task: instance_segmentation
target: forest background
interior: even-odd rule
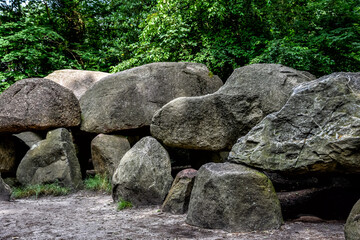
[[[360,70],[360,0],[205,0],[199,1],[187,0],[30,0],[0,0],[0,93],[16,81],[24,78],[35,77],[43,77],[55,70],[67,68],[116,72],[151,62],[168,61],[178,62],[183,61],[205,63],[213,73],[218,75],[225,81],[235,68],[254,63],[280,63],[301,70],[306,70],[318,76],[340,71],[356,72]]]

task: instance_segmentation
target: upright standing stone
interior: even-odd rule
[[[145,137],[133,146],[124,156],[121,160],[120,163],[113,176],[112,182],[113,188],[113,197],[114,201],[126,200],[131,202],[135,205],[151,205],[162,204],[170,188],[173,179],[171,175],[171,165],[169,156],[166,150],[152,137]]]
[[[95,172],[99,174],[105,174],[112,177],[120,162],[125,153],[131,148],[129,141],[125,137],[112,135],[100,134],[94,138],[91,143],[91,148],[92,160],[94,167]]]
[[[197,172],[197,170],[193,169],[184,169],[176,175],[176,177],[168,194],[162,206],[162,211],[166,212],[170,212],[174,214],[183,214],[187,212],[189,204],[191,193],[194,183]]]
[[[71,134],[68,130],[61,128],[48,132],[45,140],[41,141],[30,149],[22,160],[17,171],[17,178],[21,184],[25,185],[34,184],[39,184],[59,182],[61,184],[73,188],[81,187],[82,183],[82,179],[79,161],[77,158]]]
[[[205,228],[221,229],[232,232],[277,229],[283,223],[281,212],[280,204],[272,184],[270,180],[263,174],[255,170],[238,164],[226,163],[209,163],[204,165],[199,169],[191,196],[189,208],[186,223]]]

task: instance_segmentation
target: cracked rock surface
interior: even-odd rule
[[[75,96],[71,91],[52,81],[47,79],[35,78],[30,79],[25,79],[17,82],[10,87],[0,95],[0,132],[7,132],[14,133],[32,130],[46,130],[51,128],[76,126],[80,124],[80,110],[79,103]]]
[[[269,171],[283,171],[296,173],[317,172],[360,172],[360,87],[360,73],[334,73],[313,81],[302,84],[295,89],[285,106],[278,112],[269,115],[257,125],[245,136],[239,139],[232,149],[229,155],[229,160],[233,162],[242,163]]]
[[[81,97],[80,102],[83,120],[81,126],[82,131],[101,133],[108,133],[121,130],[135,129],[149,126],[154,113],[164,105],[175,98],[189,96],[198,96],[214,92],[222,86],[222,81],[208,70],[205,65],[194,63],[171,63],[154,63],[145,65],[120,72],[109,76],[96,83]]]

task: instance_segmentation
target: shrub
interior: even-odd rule
[[[83,181],[86,189],[94,191],[100,191],[105,192],[110,194],[112,190],[111,182],[110,181],[108,176],[106,175],[101,175],[97,174],[94,176],[89,177]]]

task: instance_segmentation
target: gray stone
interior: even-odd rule
[[[30,149],[22,160],[17,170],[17,178],[21,184],[26,185],[41,184],[58,182],[60,184],[73,188],[79,188],[82,184],[82,179],[79,162],[77,158],[71,134],[68,130],[61,128],[48,132],[45,140],[41,141]]]
[[[28,132],[17,133],[19,134],[12,134],[16,137],[22,141],[30,148],[34,145],[40,141],[44,139],[41,135],[34,132],[26,131]]]
[[[34,79],[26,79],[18,81],[0,95],[0,132],[7,132],[14,133],[32,130],[45,130],[60,127],[70,127],[80,125],[80,111],[79,102],[71,91],[50,80],[32,78]]]
[[[9,201],[11,196],[11,188],[5,183],[1,177],[1,173],[0,175],[0,201]]]
[[[127,151],[131,149],[129,141],[126,138],[121,136],[100,134],[94,138],[91,143],[91,148],[92,162],[94,166],[94,169],[97,174],[107,175],[112,177],[122,158]]]
[[[101,133],[107,133],[120,130],[135,129],[149,126],[154,113],[164,105],[170,101],[178,97],[203,95],[214,92],[222,85],[222,81],[216,76],[213,76],[203,64],[189,63],[153,63],[116,73],[104,78],[92,86],[83,96],[80,100],[83,121],[81,127],[82,131]]]
[[[71,90],[79,100],[83,94],[94,84],[101,79],[111,74],[109,73],[94,71],[79,70],[71,69],[64,69],[55,71],[47,76],[45,78],[53,81]]]
[[[184,169],[177,174],[175,179],[167,196],[162,206],[162,211],[166,212],[170,212],[173,214],[183,214],[187,212],[191,194],[197,172],[197,170],[193,169]]]
[[[347,219],[344,229],[345,235],[345,239],[348,240],[356,240],[360,239],[360,200],[356,202],[356,203],[353,207]]]
[[[244,164],[269,171],[281,171],[294,174],[299,174],[309,172],[360,172],[360,154],[359,150],[360,144],[360,73],[335,73],[310,82],[302,84],[296,88],[287,103],[279,112],[268,115],[263,121],[256,126],[245,136],[239,139],[228,156],[230,161]]]
[[[124,156],[121,160],[119,165],[114,174],[112,179],[113,191],[113,197],[114,201],[126,200],[132,202],[135,206],[144,205],[151,205],[162,204],[170,188],[173,179],[171,175],[171,165],[169,156],[166,150],[152,137],[145,137],[133,146]]]
[[[221,229],[232,232],[262,230],[266,230],[279,228],[283,222],[281,212],[280,204],[272,184],[270,180],[263,174],[257,171],[238,164],[226,163],[209,163],[204,165],[199,169],[192,192],[186,222],[189,224],[204,228]]]
[[[173,100],[161,108],[153,117],[151,127],[151,134],[168,146],[175,147],[193,149],[217,151],[219,150],[230,149],[239,137],[244,135],[268,114],[279,110],[286,102],[291,93],[293,87],[300,83],[314,79],[313,76],[303,72],[277,64],[255,64],[236,69],[223,86],[217,92],[205,96],[180,98]]]

